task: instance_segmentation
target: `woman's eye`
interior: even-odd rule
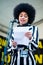
[[[23,16],[26,18],[27,18],[27,16]]]
[[[22,15],[19,16],[22,17]]]
[[[23,17],[27,18],[27,16],[22,16],[22,15],[19,17]]]

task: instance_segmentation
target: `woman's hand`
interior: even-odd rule
[[[32,37],[32,33],[30,32],[26,32],[25,35],[28,39],[29,38],[30,41]]]
[[[13,39],[12,42],[13,47],[16,47],[17,45],[17,41],[16,43]]]

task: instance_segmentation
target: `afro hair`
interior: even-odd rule
[[[27,3],[22,3],[18,5],[14,8],[14,12],[13,13],[14,19],[18,19],[20,13],[24,11],[25,12],[28,14],[29,20],[29,24],[33,23],[33,22],[35,18],[35,11],[34,7],[31,7],[33,6]]]

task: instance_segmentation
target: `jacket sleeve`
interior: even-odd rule
[[[33,31],[31,43],[32,44],[34,48],[38,48],[39,36],[38,31],[38,27],[34,26],[33,27]]]

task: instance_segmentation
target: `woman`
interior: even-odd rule
[[[12,62],[12,65],[14,64],[14,65],[36,65],[35,59],[35,60],[32,52],[38,48],[38,28],[36,26],[33,26],[31,25],[33,22],[35,18],[35,10],[34,7],[31,6],[30,4],[27,3],[22,3],[16,6],[16,7],[14,8],[14,12],[13,15],[14,15],[14,19],[18,19],[18,23],[19,25],[17,27],[25,27],[27,26],[30,27],[30,30],[32,30],[32,32],[27,32],[25,33],[25,37],[27,37],[30,41],[28,47],[25,46],[25,45],[19,45],[17,46],[17,42],[11,39],[10,41],[11,43],[9,44],[11,48],[13,45],[14,49],[16,50],[16,49],[19,49],[18,51],[16,51],[18,53],[14,56],[13,62],[11,61]],[[24,51],[26,52],[27,57],[25,55]],[[24,49],[21,48],[24,47]],[[22,50],[20,50],[20,47]],[[15,33],[13,32],[12,34]],[[27,49],[27,51],[25,51]],[[18,59],[18,57],[20,58]],[[23,56],[24,53],[24,56]],[[13,37],[13,36],[12,36]],[[22,44],[22,43],[21,44]],[[23,52],[23,53],[22,53]],[[14,53],[15,54],[15,53]],[[19,54],[20,53],[20,54]],[[19,55],[18,54],[19,54]],[[20,55],[20,56],[19,55]],[[22,55],[22,56],[21,56]]]

